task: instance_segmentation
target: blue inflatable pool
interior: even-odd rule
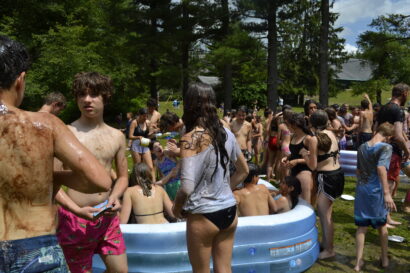
[[[357,162],[357,151],[353,151],[341,150],[340,153],[340,157],[339,159],[342,170],[343,169],[345,176],[356,176]]]
[[[304,201],[300,199],[299,204],[292,210],[286,213],[264,216],[240,217],[235,236],[232,264],[233,272],[240,273],[301,272],[312,266],[315,262],[319,254],[318,233],[316,226],[316,216],[311,206]],[[128,225],[121,225],[127,248],[127,252],[129,272],[153,272],[157,273],[168,272],[192,272],[187,253],[185,233],[186,223],[180,223],[149,225],[144,224]],[[99,256],[95,255],[93,261],[93,272],[103,272],[105,267]]]

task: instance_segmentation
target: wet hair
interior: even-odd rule
[[[255,119],[257,123],[261,122],[261,116],[257,115],[256,115]]]
[[[379,103],[374,103],[373,105],[373,109],[376,108],[382,107],[381,106],[381,104]]]
[[[292,113],[292,114],[289,120],[288,121],[291,126],[293,126],[297,127],[302,130],[305,134],[310,135],[311,135],[311,133],[307,126],[306,121],[304,114],[300,113]]]
[[[326,109],[325,107],[325,112],[326,112],[330,121],[332,121],[337,118],[337,116],[336,112],[333,108],[329,107],[327,107]]]
[[[175,113],[171,112],[167,112],[162,115],[161,116],[159,123],[160,130],[163,132],[166,132],[170,126],[174,126],[175,124],[179,122],[179,118]]]
[[[388,122],[385,122],[383,123],[377,127],[376,132],[376,133],[380,133],[381,135],[385,137],[389,137],[394,135],[394,125],[393,125]]]
[[[184,98],[184,113],[182,118],[188,132],[192,131],[197,126],[202,127],[209,136],[215,151],[216,157],[216,164],[214,172],[211,179],[212,179],[216,172],[219,162],[222,166],[224,170],[224,174],[226,174],[229,157],[225,147],[225,143],[227,139],[227,134],[217,114],[216,101],[215,93],[210,85],[200,83],[196,83],[190,85]]]
[[[67,102],[65,97],[62,93],[58,92],[52,92],[45,96],[44,100],[44,104],[49,105],[50,105],[55,102],[57,102],[58,105],[65,106]]]
[[[322,130],[326,129],[328,124],[329,119],[327,113],[323,110],[318,110],[312,114],[309,119],[311,125],[318,130],[315,134],[317,138],[318,142],[318,150],[325,151],[323,152],[327,152],[331,149],[332,142],[330,138],[327,134],[319,132]]]
[[[369,109],[369,105],[370,105],[369,101],[367,99],[363,99],[365,100],[362,100],[360,104],[361,104],[361,108],[364,109]]]
[[[310,100],[306,100],[304,104],[304,112],[307,117],[309,114],[309,110],[310,110],[309,108],[310,104],[316,104],[314,105],[318,106],[317,102],[313,100],[309,99]]]
[[[79,97],[84,96],[88,93],[92,96],[97,96],[101,95],[103,99],[104,104],[108,103],[108,102],[111,97],[113,93],[113,84],[111,78],[107,76],[102,75],[97,72],[81,72],[76,74],[74,79],[73,86],[73,94],[76,99]]]
[[[336,111],[339,111],[340,107],[338,104],[334,104],[330,106]]]
[[[342,106],[339,110],[340,114],[346,114],[348,109],[344,106]]]
[[[149,107],[153,107],[157,108],[158,104],[157,105],[157,101],[156,99],[151,97],[151,98],[148,99],[146,104],[148,108]]]
[[[5,36],[0,36],[0,89],[10,89],[13,84],[20,74],[28,70],[30,65],[30,58],[28,53],[24,46],[20,43],[9,38]]]
[[[248,162],[249,173],[245,180],[244,181],[245,184],[251,183],[253,178],[254,177],[259,175],[260,171],[260,170],[259,166],[254,163],[250,162]]]
[[[286,176],[283,183],[284,183],[289,187],[293,187],[293,189],[290,193],[290,197],[292,202],[292,210],[298,203],[298,198],[302,191],[301,189],[301,185],[300,181],[296,177],[290,176]]]
[[[328,114],[323,110],[317,110],[310,116],[309,121],[312,127],[313,127],[319,130],[323,130],[327,127],[329,119]]]
[[[285,121],[289,121],[289,120],[291,117],[293,113],[294,112],[290,109],[286,109],[282,112],[283,120]]]
[[[398,97],[402,96],[405,92],[409,91],[409,86],[407,84],[401,83],[399,83],[395,85],[392,90],[392,97]]]
[[[140,108],[138,112],[139,117],[140,115],[144,115],[148,114],[148,112],[146,108]]]
[[[146,164],[142,162],[134,165],[133,168],[132,172],[129,178],[129,186],[135,186],[137,185],[141,187],[143,191],[143,195],[148,197],[151,196],[152,184],[152,176],[151,171],[147,164]]]

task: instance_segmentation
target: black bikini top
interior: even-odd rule
[[[337,155],[339,155],[339,150],[335,151],[332,151],[332,152],[320,155],[317,156],[317,161],[318,163],[323,161],[331,157],[333,157],[333,158],[336,163]]]
[[[142,130],[142,129],[138,123],[134,131],[134,136],[137,136],[148,137],[149,131],[148,125],[147,127],[146,125],[146,130]]]
[[[306,135],[299,143],[295,144],[290,143],[289,146],[289,150],[290,148],[291,155],[289,159],[290,160],[302,158],[303,157],[299,154],[302,149],[305,148],[307,151],[308,149],[309,148],[305,146],[304,141],[306,137]]]

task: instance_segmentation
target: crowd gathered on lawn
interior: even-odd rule
[[[345,178],[339,159],[341,150],[357,151],[357,180],[354,207],[354,221],[356,225],[356,258],[354,270],[360,271],[364,264],[363,254],[367,229],[371,226],[379,231],[381,248],[380,267],[389,267],[388,246],[388,229],[401,224],[393,219],[397,206],[393,199],[397,194],[401,171],[410,176],[409,142],[410,114],[405,108],[410,86],[400,82],[392,87],[390,100],[384,106],[373,102],[365,93],[359,107],[344,104],[325,107],[310,99],[305,101],[303,113],[296,111],[288,104],[275,111],[244,106],[221,113],[213,88],[205,83],[191,83],[181,103],[182,117],[169,110],[160,115],[156,98],[148,99],[144,108],[126,114],[125,128],[114,128],[104,121],[104,109],[113,95],[113,84],[111,78],[96,72],[78,72],[73,79],[72,92],[81,117],[66,125],[57,117],[67,104],[66,98],[59,92],[48,93],[41,108],[36,113],[20,109],[25,90],[26,74],[30,73],[30,57],[23,45],[5,36],[0,37],[0,272],[91,272],[93,254],[100,254],[108,272],[128,272],[126,244],[119,224],[161,224],[186,221],[187,249],[193,272],[209,272],[211,256],[214,272],[230,272],[235,232],[239,217],[258,216],[288,212],[301,202],[312,206],[318,214],[321,233],[319,260],[335,257],[332,211],[334,201],[343,194]],[[410,190],[406,195],[403,210],[410,214]],[[269,189],[262,181],[278,186],[277,190]],[[132,158],[132,169],[128,169],[128,156]],[[174,110],[181,104],[174,100]]]

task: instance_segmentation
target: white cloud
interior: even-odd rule
[[[348,53],[355,53],[359,50],[358,49],[357,47],[352,45],[348,43],[346,43],[344,48],[344,52],[345,51]]]
[[[334,4],[333,11],[339,13],[340,15],[337,21],[337,25],[344,25],[347,23],[354,23],[362,19],[368,18],[372,19],[380,15],[384,15],[386,14],[393,13],[410,14],[410,0],[395,0],[397,1],[389,0],[336,0]]]

